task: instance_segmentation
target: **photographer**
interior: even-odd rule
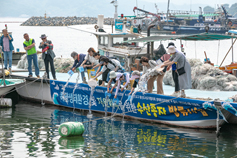
[[[12,61],[12,53],[14,49],[12,42],[13,41],[13,37],[8,33],[7,29],[3,29],[2,32],[3,34],[0,39],[0,45],[2,46],[2,50],[4,54],[3,53],[4,57],[4,69],[7,69],[8,67],[8,59],[9,61],[9,70],[11,73]]]
[[[53,51],[53,45],[51,41],[49,40],[47,40],[47,36],[44,34],[42,34],[40,38],[42,39],[42,43],[41,41],[39,48],[42,48],[42,59],[44,60],[46,72],[47,73],[47,77],[49,80],[49,64],[50,62],[51,71],[52,75],[55,81],[56,79],[54,64],[54,60],[53,60],[55,56],[55,55]]]

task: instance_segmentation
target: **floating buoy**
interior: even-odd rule
[[[174,31],[172,32],[170,33],[172,34],[176,34],[176,32]]]
[[[82,136],[75,136],[77,137],[73,136],[75,137],[60,137],[59,141],[58,139],[58,144],[68,149],[77,149],[84,146],[84,137]]]
[[[69,136],[75,136],[82,135],[84,131],[84,125],[80,122],[68,122],[61,124],[59,128],[59,132],[60,136],[66,137]]]
[[[9,98],[1,98],[0,101],[0,108],[8,108],[12,107],[12,100]]]

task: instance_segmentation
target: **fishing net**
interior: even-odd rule
[[[22,69],[28,69],[28,64],[27,55],[26,54],[22,56],[20,61],[18,61],[17,68]],[[39,69],[45,69],[44,61],[43,60],[41,56],[42,55],[38,55],[38,65]],[[34,70],[34,65],[32,60],[32,67]]]
[[[191,66],[191,70],[192,88],[195,89],[203,90],[216,91],[237,91],[237,79],[234,75],[228,74],[217,68],[212,66],[209,64],[204,64],[198,59],[188,59],[189,62]],[[171,70],[167,72],[166,73],[163,80],[163,81],[165,85],[169,85],[174,86],[174,84],[172,76],[172,72]]]

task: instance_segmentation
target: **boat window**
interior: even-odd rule
[[[106,36],[99,36],[99,45],[107,46],[108,44],[108,37]]]
[[[134,47],[136,46],[136,43],[123,43],[123,41],[132,40],[136,38],[132,37],[124,37],[126,38],[120,37],[114,37],[113,40],[113,46],[121,46],[119,45]]]
[[[113,45],[122,45],[123,41],[123,37],[114,37],[113,40]]]

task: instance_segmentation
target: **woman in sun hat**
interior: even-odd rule
[[[179,83],[179,88],[180,86],[181,93],[180,97],[186,97],[184,89],[190,89],[192,88],[191,77],[191,67],[189,63],[183,53],[177,51],[174,45],[170,45],[167,52],[172,56],[168,61],[164,62],[164,63],[161,67],[169,66],[177,62],[177,71]]]
[[[135,70],[134,72],[133,70],[130,80],[134,80],[134,82],[132,86],[131,92],[128,94],[131,95],[134,90],[137,86],[139,82],[140,78],[142,75],[142,73],[137,70]]]
[[[129,73],[121,73],[117,72],[117,74],[115,71],[111,71],[110,74],[110,80],[107,87],[107,92],[113,93],[112,92],[114,88],[116,88],[116,92],[114,97],[116,100],[118,92],[120,88],[121,84],[125,83],[123,87],[122,86],[121,91],[123,91],[125,86],[126,88],[130,82],[130,78]],[[110,91],[109,90],[111,84],[114,79],[116,83],[114,85]],[[117,89],[116,87],[117,85]]]

